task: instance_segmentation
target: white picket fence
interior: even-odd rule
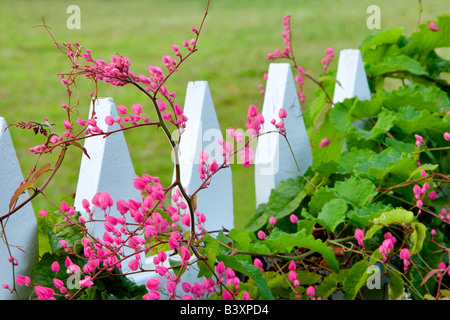
[[[99,137],[86,139],[85,144],[90,160],[84,154],[81,163],[75,201],[75,209],[85,214],[81,202],[85,198],[89,200],[98,192],[109,192],[113,200],[124,199],[142,199],[139,193],[133,186],[135,173],[123,133],[119,132],[105,138]],[[188,82],[184,111],[189,120],[179,148],[181,175],[181,180],[188,193],[197,189],[201,182],[198,172],[198,159],[200,151],[208,152],[219,164],[223,161],[217,139],[223,138],[215,111],[207,81]],[[288,113],[285,123],[288,138],[303,173],[312,163],[312,154],[302,115],[290,64],[286,63],[271,63],[269,68],[262,113],[267,122],[274,118],[278,119],[278,110],[283,107]],[[256,204],[267,202],[271,190],[281,181],[298,175],[291,153],[284,139],[279,134],[268,134],[259,138],[254,160]],[[5,230],[11,253],[20,263],[15,269],[16,274],[29,275],[31,267],[38,259],[37,225],[32,206],[28,204],[11,216],[7,222]],[[213,177],[209,187],[198,192],[197,209],[207,216],[206,227],[209,231],[224,228],[233,228],[233,188],[230,166]],[[348,49],[340,52],[336,85],[333,100],[336,103],[355,96],[362,100],[371,98],[360,50]],[[0,117],[0,216],[7,213],[11,197],[23,179],[18,160],[4,118]],[[98,126],[105,132],[115,131],[117,125],[108,127],[104,122],[105,117],[109,115],[116,117],[117,111],[112,98],[97,99],[95,108]],[[12,288],[12,267],[8,259],[9,253],[4,242],[0,241],[0,285],[7,284]],[[142,273],[130,276],[137,284],[145,284],[146,280],[156,274]],[[198,281],[195,268],[191,268],[191,272],[185,272],[182,281]],[[0,288],[0,299],[16,299],[8,290]],[[96,224],[95,229],[90,231],[96,236],[100,237],[104,234],[103,224]],[[144,262],[144,269],[152,269],[152,259],[147,258]],[[19,203],[28,197],[24,192],[19,199]],[[264,129],[269,131],[271,125],[267,124]]]

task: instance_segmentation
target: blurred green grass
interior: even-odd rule
[[[206,2],[202,0],[169,0],[165,1],[145,0],[126,1],[120,0],[75,1],[55,0],[14,1],[0,0],[0,115],[10,124],[28,120],[42,122],[45,117],[59,126],[66,113],[59,106],[68,100],[57,74],[68,70],[68,61],[55,47],[44,29],[32,27],[41,24],[43,17],[58,42],[77,41],[92,50],[93,57],[108,60],[111,55],[120,53],[130,58],[134,74],[146,73],[148,65],[162,66],[161,55],[172,54],[171,45],[193,37],[191,26],[197,27],[202,19]],[[183,106],[187,81],[208,80],[222,132],[228,127],[245,128],[246,114],[249,103],[261,106],[262,100],[258,87],[269,64],[266,58],[267,53],[283,47],[281,18],[287,14],[291,15],[294,49],[298,63],[315,74],[321,73],[320,59],[324,56],[326,47],[334,47],[336,53],[345,48],[357,48],[366,36],[394,27],[403,26],[407,35],[416,30],[419,11],[418,1],[412,0],[297,0],[212,0],[208,17],[199,42],[199,51],[190,58],[168,82],[168,89],[177,93],[177,102]],[[168,145],[161,134],[152,129],[125,133],[129,148],[137,174],[147,173],[159,177],[166,186],[171,182],[173,169]],[[242,227],[255,210],[253,171],[233,164],[234,199],[236,227]],[[47,190],[48,195],[57,203],[63,198],[70,203],[75,191],[81,157],[79,150],[73,149],[68,154],[63,167]],[[29,147],[43,142],[28,131],[12,128],[10,131],[24,175],[34,164],[36,157],[28,152]],[[132,87],[118,88],[100,84],[100,96],[113,96],[116,105],[137,103],[150,107],[144,97]],[[448,0],[424,1],[422,23],[433,19],[448,8]],[[369,15],[366,10],[369,5],[378,5],[381,10],[381,30],[369,30],[365,24]],[[81,29],[68,30],[66,23],[68,17],[67,6],[77,4],[81,10]],[[88,83],[81,83],[80,88],[84,94],[81,98],[80,117],[86,118],[89,107]],[[32,202],[36,212],[43,208],[53,210],[51,203],[41,196]],[[308,81],[305,85],[308,105],[314,86]]]

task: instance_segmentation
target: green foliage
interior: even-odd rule
[[[368,268],[377,262],[382,263],[386,271],[383,276],[389,278],[389,295],[392,300],[402,298],[404,284],[416,299],[437,295],[435,280],[421,284],[425,275],[439,264],[440,257],[431,253],[438,251],[439,245],[449,248],[448,223],[433,217],[448,205],[448,189],[450,162],[448,153],[449,143],[444,138],[444,133],[449,131],[450,85],[441,75],[450,71],[450,62],[436,53],[436,48],[449,47],[450,15],[441,15],[436,21],[441,31],[430,31],[425,24],[409,37],[405,36],[402,28],[391,29],[366,38],[360,46],[372,95],[370,100],[362,101],[355,97],[330,106],[327,96],[331,96],[335,82],[330,76],[336,73],[332,71],[321,79],[322,88],[317,89],[316,98],[308,107],[304,116],[313,151],[313,166],[304,174],[310,182],[301,176],[281,182],[277,189],[273,190],[267,203],[260,205],[243,230],[230,232],[233,260],[250,262],[249,255],[263,258],[270,264],[283,265],[263,273],[268,282],[263,284],[258,276],[258,289],[264,288],[264,294],[251,287],[255,280],[245,271],[250,278],[243,286],[258,297],[268,297],[267,288],[276,297],[306,297],[307,286],[316,285],[316,296],[327,298],[359,299],[369,277]],[[299,281],[300,287],[294,289],[286,278],[285,259],[297,261],[297,270],[315,281]],[[412,188],[416,185],[422,188],[426,181],[437,194],[436,200],[423,197],[424,204],[419,212]],[[385,257],[378,251],[389,231],[397,240],[393,249]],[[412,267],[404,272],[399,253],[402,248],[410,249]],[[356,227],[364,230],[364,247],[356,246],[354,235]],[[390,89],[386,84],[387,78],[400,80],[402,85]],[[332,143],[321,149],[318,143],[324,138],[329,138]],[[261,230],[269,235],[260,241],[255,234]],[[294,228],[289,218],[292,214],[299,219]],[[269,217],[277,218],[275,228],[269,224]],[[416,145],[416,135],[423,137],[422,145]],[[432,228],[438,232],[430,242]],[[340,255],[334,253],[336,249],[343,251]],[[238,256],[251,253],[245,258]],[[349,247],[348,241],[355,243]]]

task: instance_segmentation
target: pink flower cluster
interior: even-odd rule
[[[282,52],[278,49],[277,49],[273,52],[268,54],[267,56],[267,60],[274,60],[282,58],[289,58],[292,51],[291,36],[290,19],[291,15],[287,15],[283,17],[282,25],[283,24],[285,30],[282,32],[283,42],[285,46]]]
[[[323,58],[322,58],[321,62],[323,66],[324,72],[326,72],[330,64],[333,60],[334,56],[334,49],[330,47],[326,49],[326,56]]]

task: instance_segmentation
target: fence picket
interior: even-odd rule
[[[134,188],[133,183],[135,177],[135,173],[123,132],[118,132],[110,135],[105,138],[101,136],[93,137],[85,140],[84,147],[87,151],[89,158],[83,154],[79,173],[75,199],[75,209],[80,212],[85,216],[87,215],[82,205],[82,200],[87,199],[91,204],[90,209],[93,210],[95,206],[90,202],[97,192],[108,192],[115,203],[120,199],[141,201],[141,196],[139,191]],[[95,106],[91,103],[89,114],[91,116],[94,110],[98,127],[106,133],[119,129],[119,125],[115,123],[111,126],[106,125],[105,119],[108,115],[114,118],[118,116],[115,104],[112,98],[100,98],[95,101]],[[95,237],[102,237],[104,232],[103,224],[95,223],[95,231],[88,227]],[[97,209],[93,216],[94,219],[104,219],[103,213]],[[111,209],[111,215],[121,216],[114,205]],[[130,217],[129,222],[134,222]],[[94,224],[88,224],[92,227]]]
[[[209,164],[214,158],[220,166],[223,162],[222,147],[217,140],[223,139],[223,137],[216,114],[208,83],[205,81],[188,82],[185,101],[184,112],[188,119],[185,131],[183,132],[179,148],[181,180],[188,194],[194,192],[202,183],[199,174],[199,161],[200,151],[203,151],[210,155]],[[205,227],[209,230],[219,230],[224,227],[230,229],[234,227],[232,176],[231,167],[227,167],[216,173],[212,178],[210,184],[207,189],[200,190],[197,194],[197,210],[206,215],[206,220]]]
[[[286,63],[272,63],[269,67],[268,76],[262,112],[265,122],[264,132],[272,130],[276,128],[269,123],[274,117],[278,122],[278,113],[281,107],[287,111],[287,117],[284,122],[286,130],[286,134],[298,164],[301,171],[304,172],[312,165],[312,154],[309,141],[304,122],[292,73],[290,64]],[[300,175],[288,144],[282,135],[274,133],[259,136],[255,157],[255,181],[256,205],[267,202],[269,198],[271,190],[276,188],[279,182]]]
[[[335,88],[333,99],[333,103],[341,102],[348,98],[358,97],[359,100],[371,100],[371,93],[369,87],[362,57],[359,49],[346,49],[340,51],[337,73],[336,79],[337,81]]]
[[[30,276],[32,267],[38,260],[38,248],[37,223],[31,203],[28,203],[8,219],[3,221],[5,228],[5,232],[0,238],[0,286],[7,283],[11,289],[14,285],[14,279],[12,269],[12,265],[7,261],[10,256],[7,246],[4,241],[6,235],[7,242],[10,244],[11,255],[16,258],[19,263],[14,272],[16,276],[19,275]],[[8,214],[10,201],[15,191],[23,180],[23,176],[21,170],[5,119],[0,116],[0,215]],[[17,295],[13,295],[7,290],[0,288],[0,300],[15,299]],[[27,287],[16,286],[20,297],[25,298],[32,291]],[[21,203],[29,197],[26,190],[18,199],[17,204]],[[0,234],[3,232],[0,226]]]

